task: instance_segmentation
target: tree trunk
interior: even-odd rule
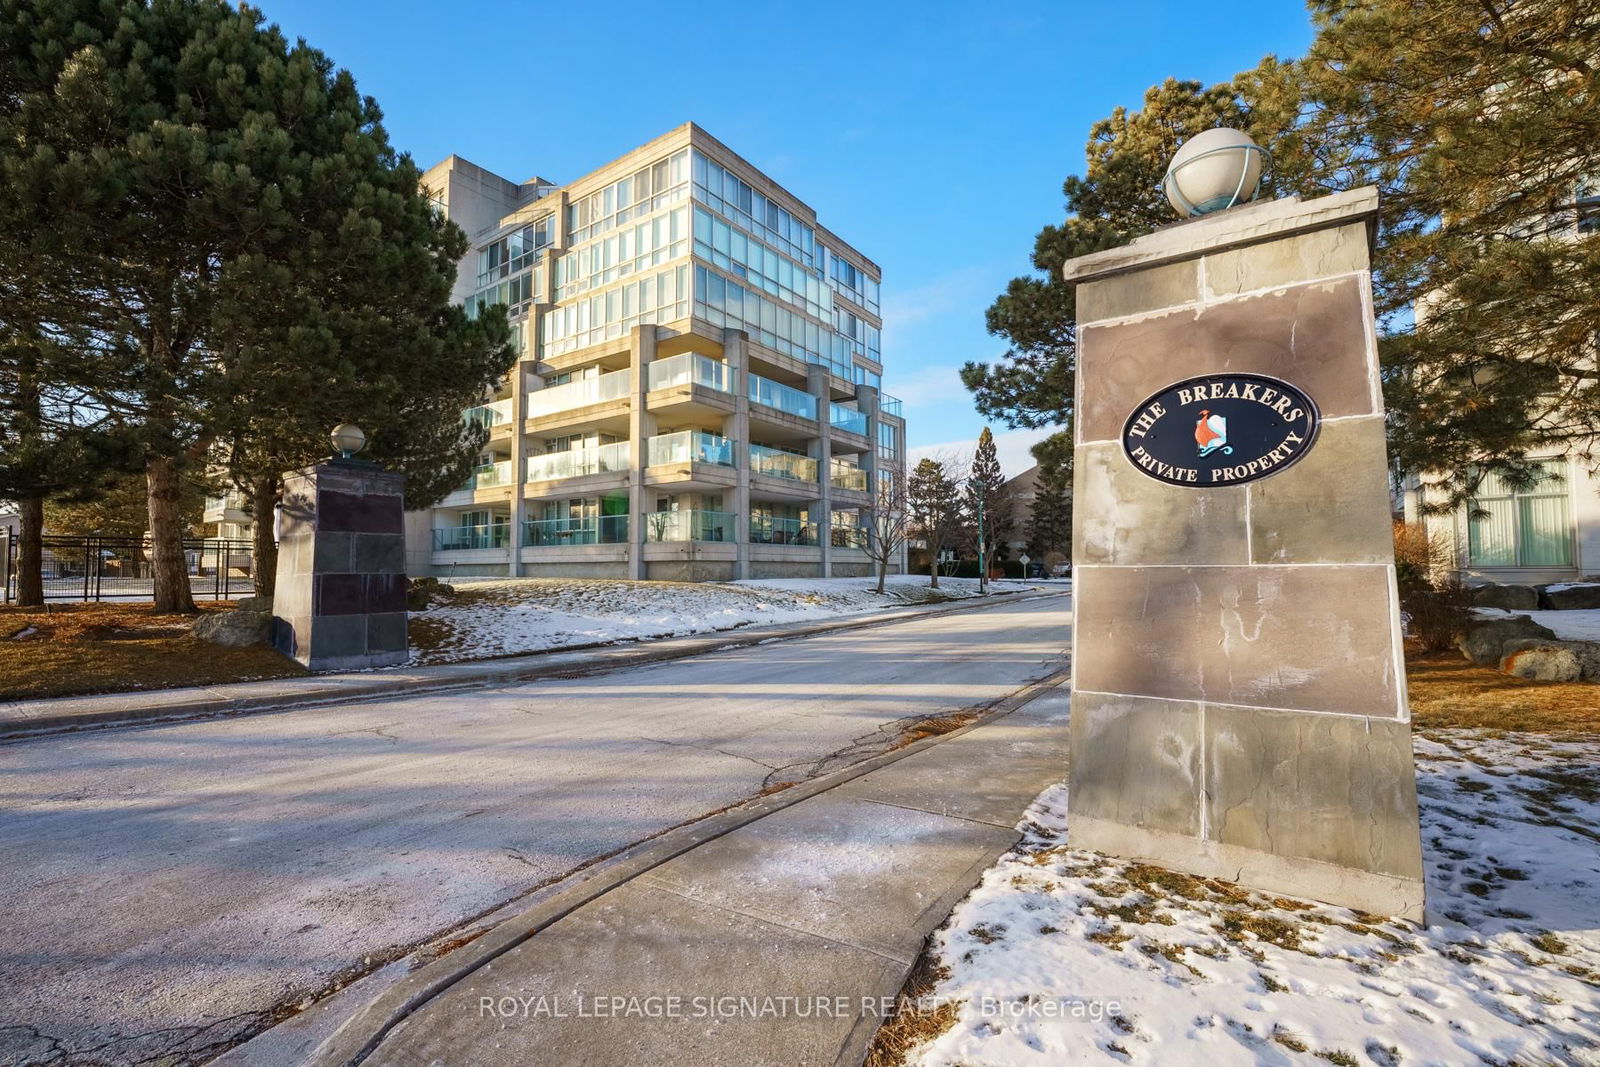
[[[879,557],[876,593],[881,595],[885,593],[887,569],[888,569],[888,557],[885,555]]]
[[[277,564],[277,546],[274,531],[275,509],[278,497],[279,477],[272,475],[262,475],[252,481],[252,540],[253,582],[255,596],[270,597],[274,595]]]
[[[939,552],[938,541],[933,541],[929,546],[930,567],[930,589],[939,589]]]
[[[158,614],[196,613],[183,546],[184,531],[180,512],[178,464],[172,456],[153,456],[146,461],[154,598],[153,611]]]
[[[44,602],[42,573],[43,499],[37,495],[18,499],[20,526],[18,532],[17,573],[18,604],[22,606],[42,606]]]

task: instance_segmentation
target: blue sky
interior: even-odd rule
[[[820,220],[883,267],[885,391],[906,400],[910,446],[969,447],[983,426],[956,374],[962,361],[994,357],[1004,348],[984,331],[983,311],[1012,275],[1026,272],[1034,233],[1063,215],[1061,180],[1081,170],[1088,127],[1119,104],[1136,108],[1146,87],[1169,76],[1220,82],[1270,52],[1298,56],[1312,37],[1305,9],[1291,0],[1119,3],[877,3],[561,2],[366,0],[258,0],[270,20],[325,51],[383,105],[391,138],[425,166],[453,152],[509,177],[570,181],[683,121],[694,120],[814,207]],[[996,425],[1008,474],[1028,465],[1025,447],[1038,433],[1008,434]]]

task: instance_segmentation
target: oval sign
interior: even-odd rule
[[[1297,387],[1276,378],[1251,374],[1218,374],[1194,378],[1173,385],[1146,399],[1129,417],[1123,429],[1122,444],[1128,459],[1145,474],[1168,484],[1200,488],[1239,485],[1281,471],[1299,460],[1314,442],[1321,417],[1313,400]]]

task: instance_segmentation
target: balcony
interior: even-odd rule
[[[464,421],[489,428],[513,421],[513,399],[507,399],[469,408],[464,412]]]
[[[624,398],[628,395],[632,377],[631,370],[625,369],[606,373],[534,391],[527,396],[527,415],[530,419]]]
[[[629,516],[625,514],[525,521],[523,545],[531,547],[606,544],[627,544],[629,531]]]
[[[734,443],[728,438],[701,431],[681,431],[681,432],[653,437],[647,441],[647,466],[690,463],[699,463],[734,467]]]
[[[749,377],[749,398],[752,402],[799,417],[812,420],[817,419],[817,398],[798,389],[775,382],[752,373]]]
[[[202,520],[206,523],[216,523],[232,521],[248,521],[253,512],[249,498],[243,493],[231,491],[221,495],[209,496],[205,499]],[[239,518],[229,518],[230,514]]]
[[[686,385],[696,385],[722,392],[733,392],[734,371],[725,363],[697,353],[685,353],[653,362],[648,365],[648,386],[651,391]]]
[[[812,458],[760,445],[751,445],[750,450],[750,469],[751,473],[801,482],[816,483],[818,476],[818,462]]]
[[[479,466],[474,471],[470,479],[461,489],[468,491],[490,488],[512,484],[513,480],[512,464],[509,459]]]
[[[785,545],[817,546],[818,524],[792,518],[764,518],[752,516],[750,521],[749,538],[751,543]]]
[[[438,551],[451,551],[506,548],[510,542],[510,526],[509,521],[491,524],[438,528],[433,530],[433,550]]]
[[[868,489],[867,473],[864,469],[833,458],[830,462],[830,484],[837,489],[865,493]]]
[[[880,394],[879,409],[885,414],[897,417],[903,418],[903,405],[900,399],[884,394]]]
[[[830,420],[833,427],[864,436],[868,433],[868,423],[867,416],[859,410],[832,403],[831,408]]]
[[[834,523],[831,527],[831,543],[834,548],[845,548],[866,549],[866,531],[862,527],[848,524]]]
[[[735,539],[736,516],[732,513],[693,509],[688,510],[653,512],[645,515],[646,539],[651,542],[687,542],[691,541],[730,542]]]
[[[525,461],[525,481],[529,483],[551,481],[601,473],[628,471],[631,466],[631,447],[629,442],[623,441],[609,444],[527,457]]]

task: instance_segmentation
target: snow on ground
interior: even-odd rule
[[[1449,731],[1416,741],[1430,926],[1422,929],[1339,908],[1274,898],[1066,847],[1066,786],[1043,792],[1020,824],[1026,839],[995,866],[936,936],[933,951],[950,973],[931,995],[961,1002],[954,1027],[916,1050],[907,1062],[920,1065],[1197,1064],[1491,1065],[1600,1064],[1600,742]]]
[[[890,576],[883,596],[875,592],[875,578],[753,580],[728,583],[683,583],[602,579],[501,579],[459,580],[451,583],[461,596],[412,616],[413,629],[426,637],[426,647],[414,650],[412,663],[444,663],[623,640],[695,634],[752,625],[809,621],[894,607],[979,596],[977,579],[941,578],[939,590],[929,590],[927,576]],[[991,590],[1012,592],[1030,588],[1026,582],[990,582]]]
[[[1549,611],[1515,611],[1491,608],[1476,608],[1473,613],[1482,618],[1503,618],[1515,615],[1526,615],[1554,632],[1559,640],[1600,640],[1600,609],[1553,610]]]

